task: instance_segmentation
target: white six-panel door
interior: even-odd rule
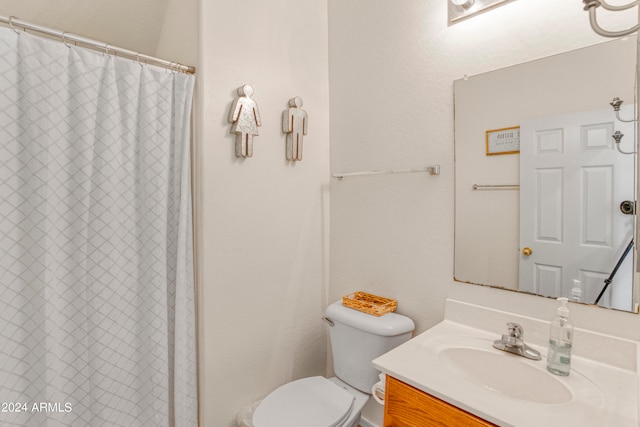
[[[633,235],[633,216],[621,214],[619,206],[623,200],[634,200],[634,156],[622,154],[616,150],[612,135],[618,129],[625,135],[621,144],[629,150],[634,148],[634,126],[617,121],[613,112],[609,109],[530,120],[521,124],[520,195],[520,289],[548,296],[570,296],[574,278],[582,282],[583,302],[593,303],[622,253]],[[599,305],[631,310],[632,274],[632,258],[630,254]],[[532,253],[528,256],[522,253],[524,248],[530,248]]]

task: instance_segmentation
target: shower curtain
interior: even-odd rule
[[[193,76],[185,75],[0,27],[0,426],[171,426],[197,426],[196,363],[189,148]]]

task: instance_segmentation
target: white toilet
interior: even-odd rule
[[[415,326],[411,319],[395,313],[390,313],[377,317],[343,306],[339,301],[327,307],[326,318],[331,325],[329,329],[333,358],[335,377],[328,379],[320,376],[305,378],[288,383],[271,392],[257,407],[253,416],[253,427],[356,427],[360,419],[361,410],[369,399],[372,387],[379,380],[378,376],[379,372],[372,366],[372,360],[410,339]]]

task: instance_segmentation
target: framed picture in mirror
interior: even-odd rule
[[[492,155],[515,154],[520,152],[520,126],[512,127],[499,129],[489,130],[486,131],[486,155]]]

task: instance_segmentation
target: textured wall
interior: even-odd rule
[[[317,320],[327,302],[358,288],[398,298],[400,312],[413,317],[421,331],[440,321],[446,296],[548,318],[554,311],[553,301],[453,282],[453,80],[603,41],[589,29],[586,14],[578,0],[518,0],[490,12],[450,27],[446,25],[446,3],[442,0],[329,0],[329,22],[326,0],[299,2],[280,0],[270,2],[199,0],[199,23],[194,22],[194,2],[179,10],[179,0],[132,2],[120,1],[0,0],[0,12],[144,52],[181,53],[177,60],[187,62],[198,57],[198,122],[196,203],[200,298],[201,425],[229,427],[239,407],[293,378],[323,372],[325,364],[325,330]],[[256,158],[241,162],[234,159],[226,115],[236,87],[247,82],[254,84],[264,123],[256,142]],[[288,97],[303,96],[311,122],[305,161],[295,166],[284,161],[284,140],[277,124]],[[327,92],[327,63],[330,67],[331,99],[331,170],[338,171],[415,167],[440,162],[441,176],[403,175],[331,180],[331,290],[327,289],[329,150],[329,98]],[[638,316],[586,308],[575,310],[576,324],[607,331],[614,327],[629,334],[638,334]],[[604,16],[615,27],[625,27],[632,19]],[[198,55],[193,52],[193,32],[200,26]]]
[[[330,0],[330,22],[331,172],[416,167],[433,163],[441,164],[442,174],[437,177],[424,174],[362,177],[331,182],[331,294],[334,298],[358,287],[398,298],[400,311],[414,317],[420,331],[430,327],[442,318],[443,303],[453,276],[453,211],[454,149],[453,80],[604,41],[589,28],[587,16],[578,2],[552,0],[516,1],[452,26],[446,24],[446,1],[407,0],[400,4],[383,0],[354,0],[347,2]],[[611,25],[624,26],[629,20],[619,19]]]
[[[329,149],[327,15],[326,0],[299,1],[291,0],[259,1],[255,0],[225,1],[200,1],[200,10],[199,133],[197,144],[197,229],[199,270],[201,425],[208,427],[228,427],[234,425],[235,416],[243,406],[263,397],[279,385],[304,376],[323,374],[326,366],[326,328],[320,319],[327,302],[328,272],[327,262]],[[233,140],[227,118],[237,88],[246,83],[253,84],[263,123],[255,142],[253,159],[235,159]],[[285,160],[285,139],[281,129],[281,114],[293,96],[302,96],[309,119],[309,132],[304,141],[304,159],[294,164]]]
[[[0,14],[7,17],[14,16],[23,20],[86,37],[150,55],[155,55],[169,0],[94,0],[90,1],[80,0],[0,0]],[[195,27],[186,27],[174,26],[171,30],[176,35],[195,29]]]
[[[398,311],[415,319],[419,333],[443,319],[444,299],[448,296],[546,318],[551,318],[555,304],[552,300],[453,282],[454,204],[454,143],[453,80],[604,41],[591,30],[581,2],[564,0],[518,0],[453,26],[446,24],[446,2],[442,0],[407,0],[400,2],[381,0],[329,0],[329,39],[331,135],[331,172],[417,167],[434,163],[441,164],[442,172],[438,177],[421,174],[362,177],[331,181],[331,298],[335,299],[352,290],[361,289],[398,299]],[[616,321],[637,326],[639,317],[605,310],[586,308],[576,309],[576,320],[582,326],[611,330]],[[638,18],[631,11],[631,16],[602,16],[615,28],[623,28]],[[376,408],[367,407],[367,416],[373,419],[380,416]]]
[[[280,0],[265,2],[246,0],[231,2],[215,0],[94,1],[28,0],[17,2],[0,0],[0,14],[30,21],[198,67],[196,90],[195,200],[199,318],[200,404],[201,426],[222,427],[234,426],[236,414],[244,405],[262,397],[281,384],[300,377],[325,373],[326,363],[326,329],[320,318],[328,300],[328,198],[329,156],[327,12],[326,0],[303,2]],[[238,85],[252,83],[264,123],[256,140],[254,158],[243,161],[235,159],[227,116]],[[309,132],[305,140],[303,161],[293,165],[285,160],[285,139],[280,129],[281,115],[290,97],[301,96],[310,119]]]

